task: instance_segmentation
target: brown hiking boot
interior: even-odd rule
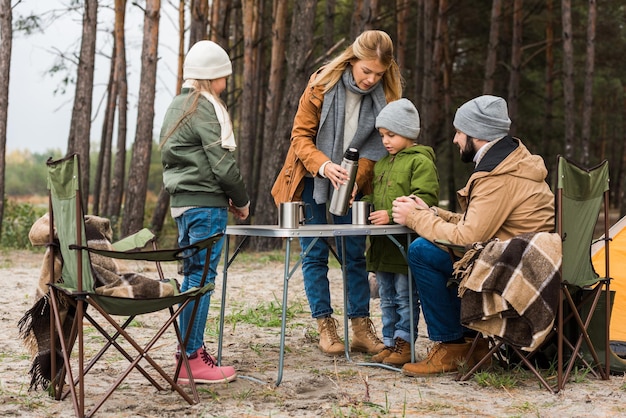
[[[330,317],[317,318],[319,337],[319,347],[322,352],[327,355],[342,355],[345,351],[345,346],[337,334],[337,320],[329,316]]]
[[[356,352],[362,352],[370,354],[379,354],[385,347],[382,341],[377,336],[372,322],[369,317],[351,318],[353,336],[350,347],[351,351]]]
[[[384,359],[383,363],[397,367],[400,367],[407,363],[411,363],[411,344],[401,338],[395,338],[395,345],[393,349],[393,353]]]
[[[394,347],[385,346],[385,348],[379,353],[375,355],[371,358],[371,361],[377,363],[383,363],[383,362],[387,357],[393,353]]]
[[[437,343],[430,351],[426,359],[416,363],[408,363],[403,366],[402,371],[407,376],[421,376],[451,372],[456,372],[460,363],[465,362],[465,358],[471,346],[469,343],[455,344],[451,344]]]

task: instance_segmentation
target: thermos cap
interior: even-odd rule
[[[348,148],[345,152],[344,157],[345,159],[353,161],[358,161],[359,157],[359,153],[357,149],[355,148]]]

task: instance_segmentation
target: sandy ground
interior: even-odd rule
[[[483,387],[475,380],[459,382],[449,375],[420,378],[409,378],[396,371],[358,365],[369,358],[361,354],[354,354],[350,361],[343,357],[332,358],[322,355],[317,348],[317,330],[308,310],[300,272],[294,274],[289,287],[289,312],[294,315],[288,319],[283,382],[277,388],[273,383],[277,376],[280,325],[263,327],[244,321],[255,312],[262,317],[267,310],[281,312],[283,263],[275,258],[243,254],[229,269],[226,310],[227,322],[224,340],[223,363],[235,366],[240,377],[230,384],[200,386],[200,403],[191,406],[170,390],[158,392],[136,371],[131,374],[128,381],[106,402],[97,415],[104,417],[171,417],[192,416],[215,417],[310,417],[431,416],[598,417],[626,415],[626,379],[622,376],[612,376],[608,382],[585,376],[572,381],[557,395],[551,394],[530,377],[524,377],[513,387],[505,388]],[[17,321],[32,304],[42,258],[41,254],[24,251],[0,254],[0,268],[7,285],[0,293],[0,416],[44,417],[74,415],[70,399],[58,403],[42,391],[28,392],[30,357],[18,336]],[[126,367],[127,362],[118,355],[111,355],[87,377],[87,396],[103,392],[117,370]],[[216,293],[213,297],[206,341],[210,351],[217,351],[217,319],[219,312],[222,278],[218,277]],[[171,334],[167,334],[154,352],[154,357],[173,371],[175,343]],[[332,269],[332,288],[337,318],[342,319],[342,289],[339,269]],[[131,330],[142,336],[148,335],[163,316],[158,314],[142,321]],[[416,352],[417,359],[423,358],[430,346],[424,328],[420,326]],[[377,300],[372,300],[371,312],[374,322],[380,331],[380,313]],[[93,339],[93,331],[88,330],[88,342]],[[175,274],[173,265],[168,271]],[[95,402],[91,397],[88,406]]]

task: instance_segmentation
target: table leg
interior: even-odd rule
[[[283,374],[285,341],[286,325],[286,314],[288,299],[288,283],[290,275],[289,269],[290,263],[290,255],[292,238],[290,236],[286,241],[285,259],[284,268],[284,274],[283,297],[282,302],[281,327],[279,357],[278,374],[275,386],[277,386],[281,383]]]
[[[342,273],[343,287],[344,323],[344,346],[346,359],[349,361],[352,361],[350,355],[349,343],[348,316],[347,309],[348,311],[348,299],[347,274],[345,262],[346,258],[345,236],[341,236],[341,240],[342,254],[340,262]]]
[[[230,263],[229,260],[229,245],[230,237],[225,235],[224,254],[224,263],[222,283],[221,305],[220,310],[220,315],[219,330],[218,341],[217,362],[218,366],[221,365],[221,358],[223,342],[224,324],[224,319],[226,300],[226,292],[227,282],[228,268]]]

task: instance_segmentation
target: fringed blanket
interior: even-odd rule
[[[44,255],[40,276],[36,292],[36,301],[18,322],[18,329],[26,347],[33,357],[30,373],[31,377],[30,391],[39,387],[47,388],[51,380],[50,331],[50,317],[49,284],[52,276],[55,284],[63,282],[62,273],[63,261],[59,251],[53,251],[48,247]],[[134,298],[147,298],[171,296],[177,291],[171,281],[163,282],[129,271],[123,262],[91,253],[90,257],[95,284],[95,292],[105,295]],[[85,219],[87,245],[94,248],[111,250],[112,231],[109,219],[87,215]],[[29,233],[29,239],[34,246],[41,246],[50,244],[49,230],[49,217],[47,213],[34,223]],[[60,304],[64,307],[61,317],[66,343],[71,343],[68,339],[75,312],[73,306],[62,297]],[[63,361],[60,350],[60,342],[56,341],[57,350],[56,357],[57,371],[62,369]],[[58,244],[56,235],[54,242]]]
[[[501,337],[504,341],[527,351],[532,351],[540,345],[551,331],[554,323],[560,292],[560,267],[562,259],[562,243],[558,234],[544,232],[523,234],[506,241],[492,241],[487,244],[476,260],[470,274],[459,285],[459,295],[461,299],[461,323],[467,327],[481,332],[485,335]]]

